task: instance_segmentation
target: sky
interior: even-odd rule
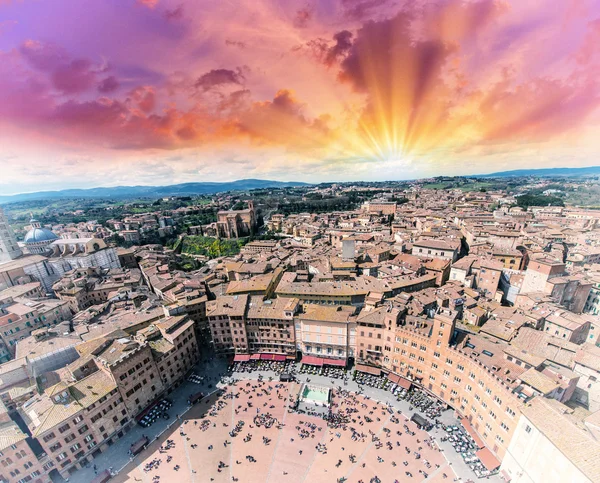
[[[0,0],[0,194],[71,188],[126,185],[160,185],[199,181],[225,181],[248,178],[302,181],[400,180],[443,175],[464,175],[525,168],[600,166],[600,3],[596,0],[321,0]]]

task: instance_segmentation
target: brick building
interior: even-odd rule
[[[217,214],[217,220],[216,224],[217,228],[218,236],[224,238],[237,238],[251,235],[255,232],[257,225],[256,215],[253,202],[251,200],[247,202],[248,208],[243,210],[219,211]]]
[[[517,377],[525,370],[503,351],[507,344],[494,343],[482,337],[474,335],[455,337],[455,322],[453,314],[436,314],[434,319],[422,317],[408,317],[386,327],[383,338],[383,368],[418,386],[452,406],[463,419],[471,431],[500,459],[504,456],[517,422],[519,408],[523,401],[513,391],[517,384]]]
[[[137,333],[136,338],[143,342],[147,342],[151,349],[153,358],[158,369],[164,387],[168,389],[174,388],[182,382],[187,374],[198,360],[199,354],[194,327],[194,322],[185,316],[178,316],[168,318],[153,324]],[[142,381],[143,385],[148,384],[147,379]]]
[[[21,482],[44,483],[51,481],[47,473],[53,467],[53,463],[48,458],[41,455],[41,460],[36,456],[26,440],[27,436],[10,417],[4,405],[0,401],[0,481],[5,482]]]
[[[124,332],[119,336],[104,337],[76,347],[82,356],[88,351],[98,364],[101,370],[110,376],[117,386],[122,395],[126,407],[129,413],[134,416],[141,412],[165,390],[158,367],[153,357],[152,349],[148,343],[134,340]]]
[[[60,382],[29,401],[19,410],[33,437],[37,439],[48,456],[49,460],[64,479],[99,454],[107,449],[110,444],[124,435],[130,421],[130,417],[117,386],[113,379],[107,374],[96,368],[95,372],[73,382]],[[73,368],[74,374],[81,376],[84,372],[80,366]]]
[[[53,285],[53,290],[58,298],[67,302],[73,312],[81,311],[91,306],[106,302],[110,296],[114,296],[116,292],[125,289],[132,289],[141,285],[142,277],[139,269],[121,269],[103,270],[99,268],[79,268],[66,273],[62,278]]]

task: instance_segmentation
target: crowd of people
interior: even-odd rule
[[[360,470],[367,468],[364,454],[366,446],[376,453],[368,469],[379,468],[388,468],[358,483],[378,483],[393,467],[393,474],[403,474],[402,481],[418,481],[426,479],[434,471],[440,468],[443,458],[433,457],[434,463],[430,462],[431,455],[441,451],[433,439],[415,428],[401,412],[388,405],[371,400],[363,391],[352,392],[341,386],[332,387],[332,396],[328,410],[324,412],[309,412],[293,427],[295,431],[289,438],[289,444],[294,445],[302,441],[314,441],[314,452],[323,456],[342,452],[342,456],[332,462],[332,467],[341,471]],[[209,452],[214,450],[214,444],[221,444],[226,448],[233,444],[233,440],[239,437],[245,444],[253,441],[256,431],[260,431],[258,437],[264,446],[284,444],[280,440],[264,435],[265,430],[282,430],[285,426],[285,408],[292,412],[294,396],[288,384],[261,377],[250,380],[240,380],[229,376],[221,381],[231,384],[205,409],[204,416],[195,420],[189,419],[180,424],[179,433],[191,449],[206,448]],[[191,440],[191,433],[188,424],[193,424],[193,431],[205,432],[212,428],[224,427],[225,440],[220,442],[210,438],[208,445],[199,445]],[[241,480],[232,473],[240,473],[236,469],[244,465],[244,461],[236,460],[231,469],[222,461],[215,461],[214,474],[207,468],[207,474],[211,481],[227,469],[232,482]],[[246,464],[257,463],[262,454],[255,445],[248,445],[252,450],[245,455]],[[164,460],[159,457],[147,462],[143,468],[145,472],[152,472],[160,467]],[[161,453],[167,453],[166,462],[171,463],[172,457],[169,453],[176,447],[172,439],[161,446]],[[231,403],[232,423],[215,421]],[[307,450],[306,443],[296,449],[300,457]],[[449,469],[444,469],[443,479],[455,474]],[[180,468],[176,463],[172,468],[177,472]],[[347,477],[342,476],[336,481],[346,481]],[[318,424],[313,416],[325,423]],[[289,472],[283,471],[284,478]],[[276,417],[277,412],[284,417]],[[358,450],[353,451],[355,443]],[[429,456],[424,457],[424,450]]]

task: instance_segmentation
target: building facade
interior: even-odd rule
[[[254,207],[253,201],[247,201],[248,208],[243,210],[227,211],[219,211],[217,214],[217,233],[219,237],[226,238],[237,238],[251,235],[255,232],[257,225],[256,215]]]
[[[0,206],[0,264],[14,260],[22,255],[22,252],[18,245],[15,235],[7,220],[2,208]]]

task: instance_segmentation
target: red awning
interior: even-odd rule
[[[492,471],[496,469],[500,466],[500,462],[487,447],[485,447],[476,452],[477,456],[485,467],[490,471]]]
[[[393,383],[398,384],[400,377],[397,375],[392,373],[388,373],[387,377],[389,381],[390,381]]]
[[[236,354],[234,358],[234,362],[245,362],[250,360],[250,355],[246,354]]]
[[[409,390],[412,384],[413,383],[409,380],[403,377],[399,376],[398,385],[407,390]]]
[[[360,372],[371,374],[376,376],[380,376],[381,374],[381,369],[379,368],[361,364],[357,364],[356,366],[356,370]]]
[[[485,444],[474,428],[472,426],[468,419],[464,418],[461,421],[461,423],[464,428],[471,436],[474,440],[476,444],[479,448],[484,448]]]
[[[260,359],[262,360],[277,361],[284,361],[286,360],[286,356],[282,354],[265,353],[261,353],[260,355]]]
[[[322,366],[324,361],[323,360],[323,359],[318,357],[306,355],[305,357],[304,355],[301,362],[304,364],[318,366]]]
[[[333,359],[323,358],[323,364],[326,365],[330,365],[334,366],[345,367],[346,365],[346,361],[341,359]]]
[[[260,354],[252,354],[250,358],[250,360],[256,360],[260,359]]]

